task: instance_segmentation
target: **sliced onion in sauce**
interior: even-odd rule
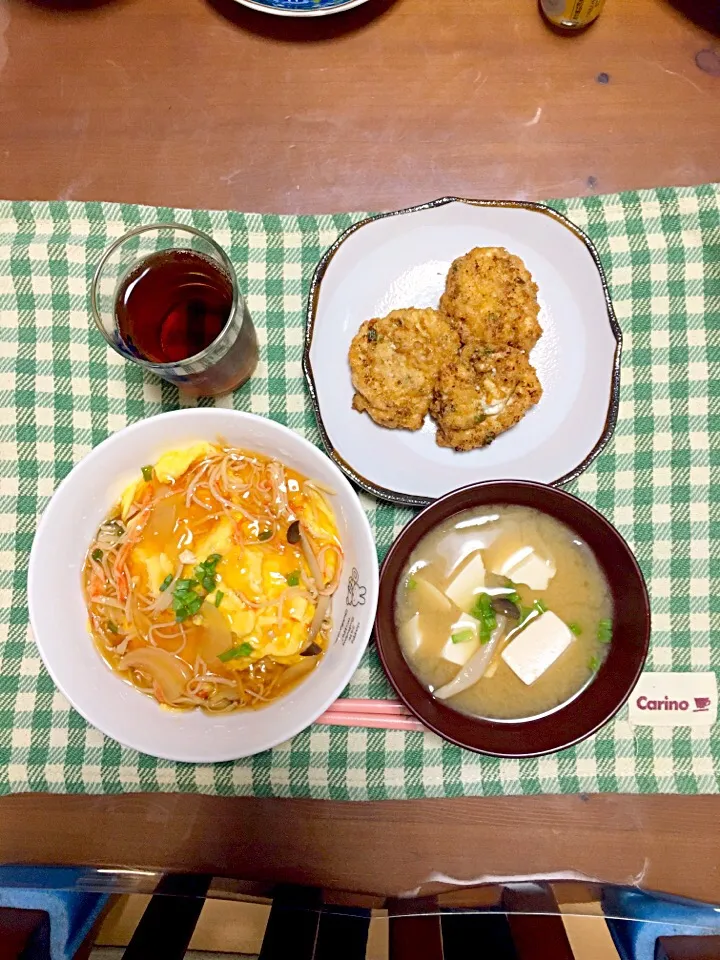
[[[177,507],[174,496],[158,501],[152,511],[144,532],[145,538],[156,537],[164,544],[170,541],[177,521]]]
[[[201,607],[202,624],[198,629],[199,633],[198,654],[209,664],[216,660],[219,654],[223,653],[233,646],[233,639],[231,630],[225,617],[213,604],[207,602]]]
[[[150,676],[160,689],[164,698],[167,703],[176,703],[183,694],[186,686],[192,675],[192,671],[188,664],[159,647],[147,647],[132,651],[124,656],[119,663],[119,669],[124,670],[138,670]]]
[[[285,689],[289,686],[294,684],[314,670],[318,662],[317,657],[307,657],[300,662],[292,665],[287,668],[282,675],[277,685],[277,689]]]

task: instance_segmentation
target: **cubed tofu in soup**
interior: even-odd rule
[[[416,653],[420,650],[422,643],[422,637],[420,628],[421,618],[421,614],[417,613],[403,626],[404,642],[405,648],[412,653]]]
[[[482,555],[479,551],[469,561],[465,563],[457,574],[452,579],[445,591],[446,596],[458,607],[463,610],[469,609],[473,602],[476,595],[481,592],[485,584],[485,568]]]
[[[478,634],[478,620],[467,614],[462,614],[458,620],[450,626],[450,634],[442,649],[442,657],[447,661],[461,666],[465,664],[476,651],[480,644]]]
[[[421,683],[453,709],[475,716],[502,719],[524,719],[544,714],[568,702],[595,677],[612,642],[612,600],[607,580],[593,553],[577,534],[558,520],[531,507],[495,504],[461,512],[440,524],[417,544],[399,581],[395,610],[399,641],[407,662]]]
[[[414,576],[415,584],[415,588],[418,593],[418,601],[435,607],[439,610],[450,611],[451,607],[451,603],[447,596],[436,586],[425,578],[418,574]]]
[[[494,571],[518,584],[528,585],[533,590],[542,591],[546,590],[551,579],[555,576],[556,568],[553,561],[542,557],[531,547],[525,547],[511,555],[506,562]]]
[[[519,678],[527,685],[532,684],[555,663],[573,641],[575,636],[565,623],[551,611],[547,611],[532,622],[504,647],[501,657]]]

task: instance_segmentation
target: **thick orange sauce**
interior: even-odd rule
[[[300,474],[262,455],[213,446],[174,477],[168,474],[171,453],[160,459],[149,477],[125,492],[90,546],[84,570],[84,583],[92,632],[101,654],[113,669],[160,701],[180,707],[205,706],[216,711],[259,705],[285,691],[314,668],[328,644],[329,623],[321,616],[328,602],[322,597],[338,580],[343,558],[335,520],[325,495]],[[310,635],[319,605],[323,628]],[[311,639],[313,655],[305,657]],[[304,539],[296,539],[301,524]],[[176,460],[182,465],[182,450]]]

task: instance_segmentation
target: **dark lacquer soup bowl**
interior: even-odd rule
[[[596,510],[570,494],[543,484],[521,481],[491,481],[465,487],[436,500],[405,527],[391,548],[381,568],[379,602],[375,628],[377,649],[386,672],[399,697],[426,726],[444,738],[466,749],[500,757],[531,757],[568,748],[592,734],[612,718],[628,698],[641,673],[648,651],[651,623],[649,600],[645,580],[630,548],[615,528]],[[460,512],[491,505],[513,505],[531,507],[564,523],[589,547],[605,576],[613,604],[612,639],[605,658],[591,682],[565,704],[534,718],[515,720],[484,719],[462,713],[433,696],[416,677],[405,658],[399,642],[395,618],[396,593],[411,555],[422,539],[442,523]]]

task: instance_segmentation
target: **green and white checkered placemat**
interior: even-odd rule
[[[484,758],[444,743],[432,734],[315,726],[275,749],[246,761],[208,766],[173,764],[128,751],[88,726],[56,691],[42,665],[29,630],[26,603],[27,564],[36,521],[58,483],[93,446],[126,424],[178,406],[178,394],[111,352],[89,319],[88,287],[97,260],[109,242],[137,224],[159,220],[188,222],[212,234],[231,256],[260,336],[263,360],[251,382],[223,403],[275,419],[320,443],[300,371],[305,297],[314,266],[324,249],[361,214],[312,217],[268,216],[89,203],[4,203],[0,203],[0,793],[27,791],[110,793],[142,790],[358,799],[579,792],[583,791],[717,793],[720,787],[720,744],[704,730],[631,728],[626,708],[591,740],[553,756],[521,761]],[[604,263],[624,338],[621,401],[617,430],[607,449],[570,489],[601,510],[629,540],[645,572],[652,596],[653,636],[648,668],[656,671],[720,669],[720,184],[560,201],[553,204],[593,237]],[[382,556],[411,513],[362,497]],[[346,693],[354,698],[391,696],[375,652],[368,650]]]

